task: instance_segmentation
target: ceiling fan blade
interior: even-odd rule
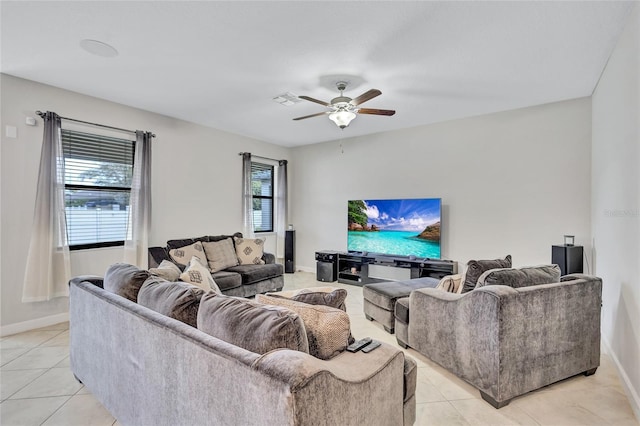
[[[292,120],[300,120],[309,118],[324,115],[329,114],[329,112],[319,112],[321,113],[317,113],[305,116],[295,118]]]
[[[390,116],[394,115],[396,111],[394,110],[374,109],[364,108],[360,108],[357,113],[363,114],[382,115],[386,116]]]
[[[382,93],[380,90],[376,89],[370,89],[370,90],[355,98],[350,101],[351,104],[355,106],[359,105],[373,98],[378,96]]]
[[[326,102],[313,98],[306,96],[297,96],[301,99],[302,99],[316,103],[326,106],[330,106],[332,105]]]

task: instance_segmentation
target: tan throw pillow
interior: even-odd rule
[[[194,256],[185,270],[180,276],[181,280],[199,287],[208,292],[211,291],[220,294],[221,292],[211,275],[207,267],[202,264],[198,257]]]
[[[238,266],[238,261],[232,239],[230,237],[223,240],[212,242],[206,242],[202,243],[206,256],[206,261],[208,262],[208,266],[211,272],[217,272],[233,266]]]
[[[442,290],[448,292],[454,293],[458,293],[463,281],[462,279],[462,275],[458,274],[453,275],[449,275],[442,278],[436,287],[436,289]]]
[[[234,237],[236,254],[240,265],[265,264],[265,262],[262,258],[264,253],[263,249],[265,240],[257,238],[255,239],[250,239]]]
[[[199,258],[203,264],[207,264],[207,259],[204,251],[202,243],[198,241],[190,245],[170,250],[169,253],[170,257],[178,264],[183,266],[187,266],[194,255]]]
[[[175,264],[167,260],[163,260],[157,268],[150,268],[149,271],[151,275],[155,276],[160,277],[168,281],[176,281],[180,278],[181,271]]]
[[[312,305],[287,299],[258,294],[255,299],[260,303],[285,307],[295,312],[302,318],[307,335],[307,339],[309,344],[309,353],[314,357],[325,360],[330,359],[345,350],[348,344],[350,333],[350,323],[348,315],[344,311],[324,305]]]
[[[201,300],[197,316],[197,327],[205,333],[255,353],[263,354],[276,349],[285,348],[309,353],[309,348],[303,322],[299,315],[289,309],[281,307],[266,305],[247,299],[207,293]]]

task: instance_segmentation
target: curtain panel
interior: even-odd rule
[[[136,131],[136,141],[134,157],[134,163],[130,197],[130,205],[126,239],[124,246],[124,262],[137,266],[142,269],[148,269],[148,237],[150,228],[151,214],[151,145],[152,137],[152,132]]]
[[[22,301],[26,303],[45,301],[58,297],[68,296],[68,282],[70,278],[70,257],[66,229],[65,200],[65,168],[61,137],[61,117],[52,112],[47,112],[44,116],[44,132],[37,187],[34,217],[24,277]]]
[[[243,216],[242,233],[245,238],[253,238],[254,234],[253,219],[253,202],[251,166],[252,159],[250,153],[243,153],[242,158],[243,162],[242,167],[242,208]]]
[[[278,164],[277,176],[276,195],[276,210],[277,214],[276,233],[276,258],[284,258],[285,232],[287,227],[288,203],[288,181],[287,170],[288,160],[280,160]]]

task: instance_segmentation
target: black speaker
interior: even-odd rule
[[[317,263],[317,281],[328,282],[333,282],[337,280],[337,252],[323,251],[319,251],[321,252],[316,252],[315,256]]]
[[[295,263],[294,259],[295,247],[295,230],[285,230],[285,244],[284,251],[285,269],[285,273],[295,273]]]
[[[558,264],[561,270],[561,276],[574,273],[583,273],[583,246],[573,246],[563,245],[561,246],[552,246],[552,263]]]

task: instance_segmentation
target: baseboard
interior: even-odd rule
[[[296,267],[297,271],[315,273],[316,271],[316,269],[311,267],[301,266]]]
[[[632,409],[638,421],[640,421],[640,398],[638,392],[634,387],[620,362],[619,361],[615,353],[608,342],[603,335],[601,341],[607,354],[609,354],[615,365],[619,375],[622,380],[624,387],[626,393]]]
[[[22,322],[7,325],[0,327],[0,337],[4,337],[10,335],[45,327],[68,321],[69,319],[69,312],[58,314]]]

